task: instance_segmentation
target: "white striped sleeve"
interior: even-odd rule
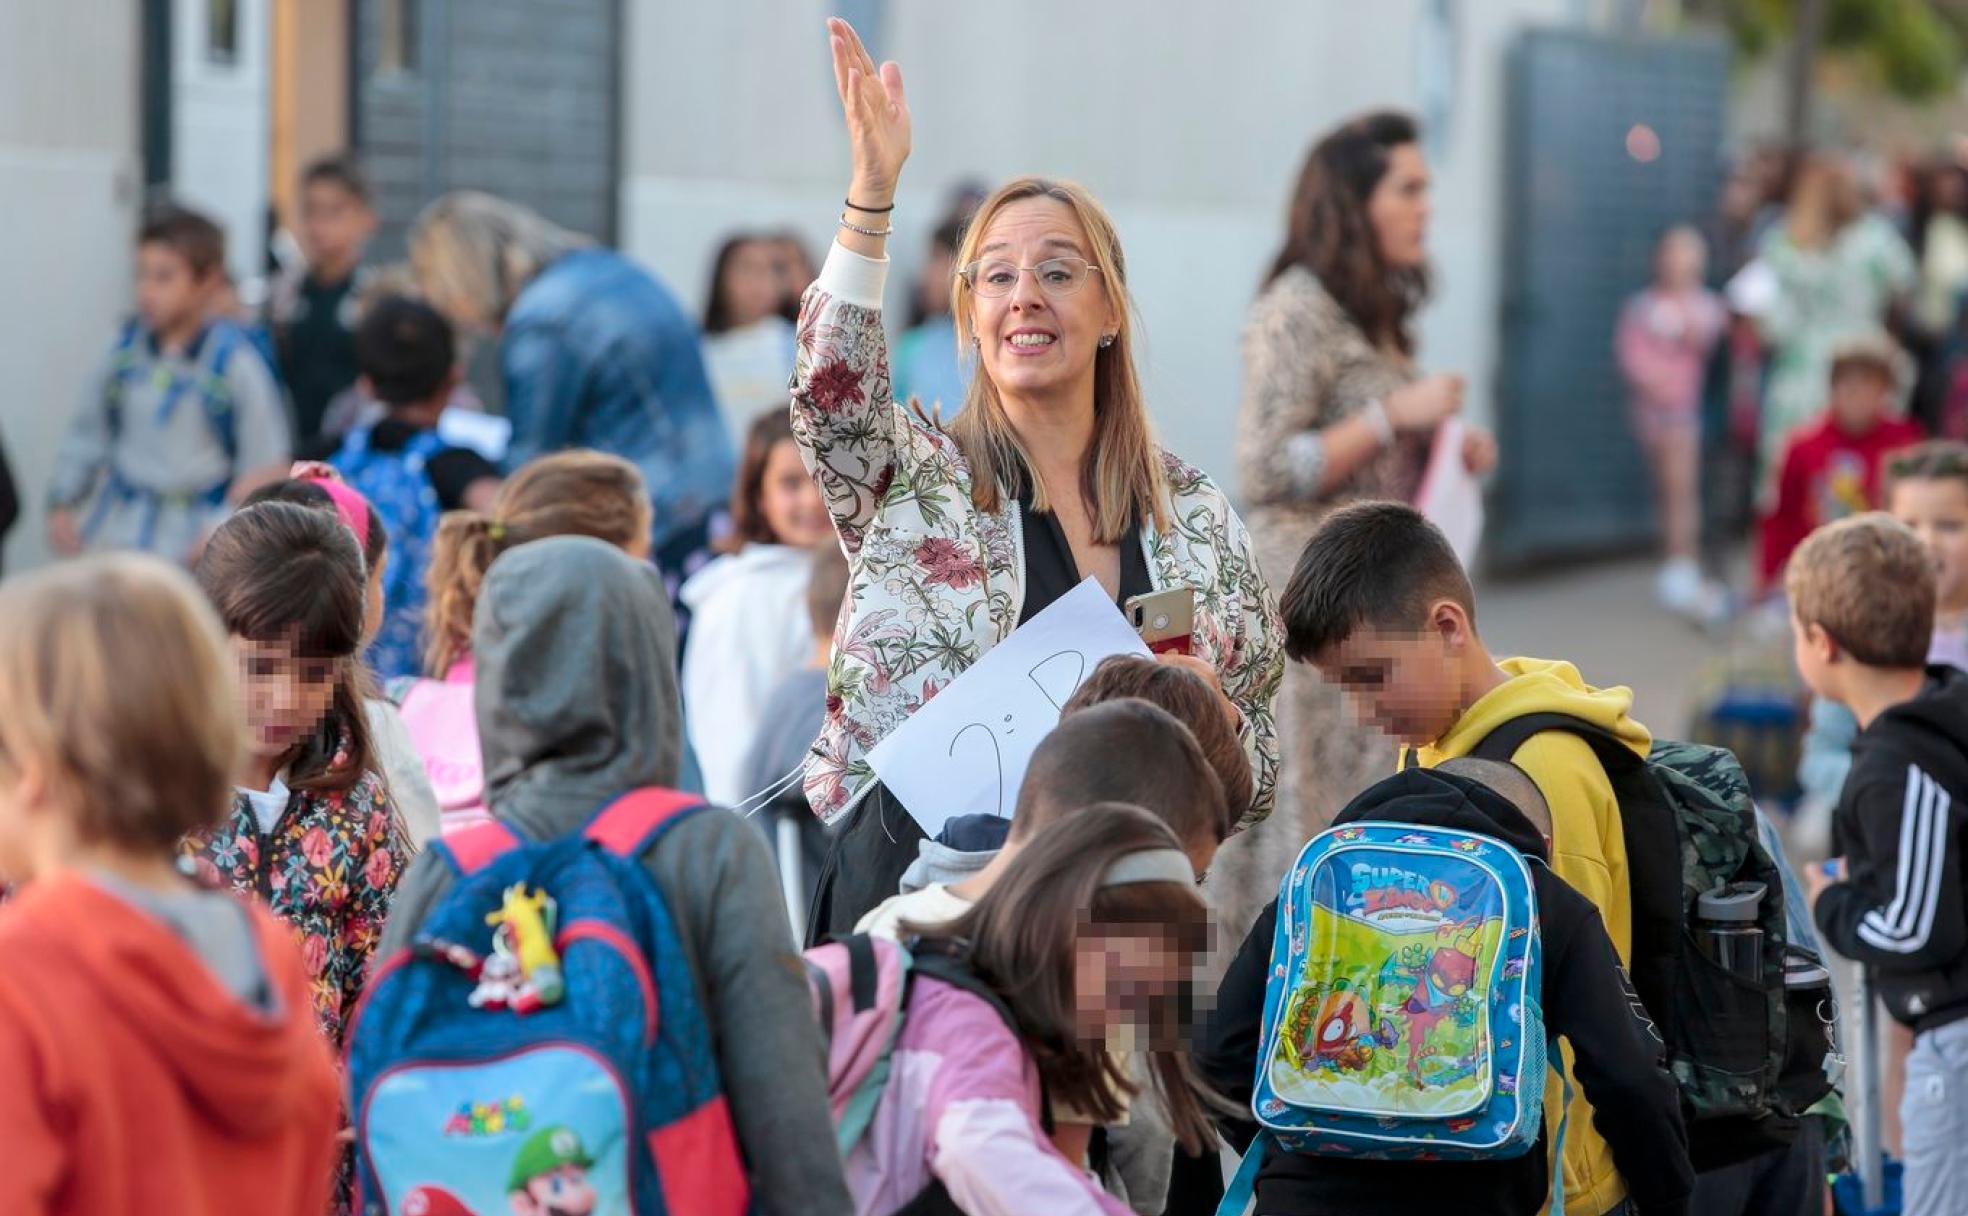
[[[1931,934],[1941,894],[1943,870],[1948,855],[1947,832],[1952,802],[1946,790],[1915,764],[1909,764],[1901,817],[1894,896],[1888,905],[1864,913],[1856,933],[1863,943],[1882,952],[1910,954],[1925,948]]]

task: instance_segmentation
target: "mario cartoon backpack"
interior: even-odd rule
[[[358,1209],[365,1216],[450,1216],[454,1213],[635,1213],[639,1216],[741,1216],[751,1210],[748,1185],[689,960],[664,899],[639,859],[669,828],[708,807],[693,795],[646,788],[603,807],[580,832],[547,841],[525,841],[499,819],[467,828],[429,846],[456,872],[456,881],[427,915],[412,943],[379,965],[354,1016],[347,1058],[358,1160]]]
[[[1244,1211],[1269,1144],[1310,1155],[1375,1159],[1462,1160],[1521,1156],[1537,1142],[1542,1126],[1548,1043],[1540,1004],[1542,953],[1530,863],[1512,847],[1483,834],[1394,823],[1360,821],[1325,831],[1308,843],[1281,884],[1251,1108],[1261,1130],[1227,1192],[1218,1216]],[[1562,1185],[1554,1185],[1553,1214],[1562,1214]]]

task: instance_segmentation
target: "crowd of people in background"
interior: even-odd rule
[[[304,171],[297,236],[308,258],[253,319],[228,298],[221,230],[189,209],[161,208],[136,237],[137,297],[63,443],[48,493],[50,541],[72,560],[0,586],[0,1009],[0,1209],[483,1215],[484,1194],[517,1213],[1202,1213],[1252,1200],[1264,1216],[1466,1212],[1730,1216],[1821,1210],[1843,1116],[1813,1019],[1766,1016],[1825,943],[1872,969],[1903,1032],[1908,1216],[1964,1211],[1968,916],[1962,882],[1968,586],[1968,331],[1968,178],[1953,164],[1923,175],[1898,218],[1835,157],[1803,161],[1786,189],[1739,178],[1718,231],[1670,230],[1613,337],[1663,527],[1662,601],[1706,620],[1726,610],[1700,552],[1707,385],[1716,384],[1761,514],[1756,592],[1780,597],[1799,675],[1815,693],[1839,861],[1801,873],[1748,841],[1758,818],[1732,757],[1656,738],[1605,674],[1485,645],[1474,585],[1443,530],[1413,505],[1435,446],[1480,478],[1500,457],[1493,437],[1462,419],[1463,377],[1427,368],[1412,321],[1429,296],[1430,169],[1411,118],[1370,112],[1314,142],[1248,313],[1236,453],[1250,527],[1212,476],[1156,443],[1136,363],[1140,340],[1120,231],[1084,186],[1043,176],[955,192],[892,331],[883,305],[898,187],[913,135],[901,76],[837,19],[828,34],[852,164],[834,241],[816,269],[796,238],[739,232],[715,256],[701,325],[650,271],[518,204],[470,191],[434,199],[410,229],[407,266],[371,266],[374,199],[346,157]],[[1186,587],[1195,619],[1184,650],[1094,665],[1033,754],[1008,815],[960,815],[926,832],[869,756],[1032,618],[1089,584],[1111,605]],[[1310,887],[1305,849],[1385,826],[1509,863],[1531,920],[1490,943],[1455,889],[1405,870],[1383,876],[1392,911],[1440,924],[1359,985],[1293,915]],[[1395,1154],[1334,1148],[1271,1093],[1281,1070],[1344,1082],[1379,1057],[1405,1102],[1450,1075],[1513,1114],[1509,1141],[1438,1152],[1433,1130]],[[1726,837],[1755,874],[1772,960],[1743,963],[1679,911],[1684,873]],[[500,410],[483,410],[463,371],[468,344],[493,345]],[[1686,861],[1658,818],[1710,814]],[[1751,1072],[1769,1123],[1730,1123]],[[1538,1007],[1520,1044],[1489,1020]],[[1246,1154],[1226,1191],[1222,1146]]]

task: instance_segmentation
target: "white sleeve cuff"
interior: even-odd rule
[[[832,244],[816,282],[828,294],[847,303],[875,310],[881,309],[884,285],[889,266],[889,258],[870,258],[847,249],[837,241]]]

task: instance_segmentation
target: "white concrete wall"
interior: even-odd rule
[[[0,217],[0,379],[0,439],[6,446],[27,513],[6,546],[6,569],[12,572],[47,560],[40,506],[56,441],[112,338],[117,317],[128,307],[131,248],[141,176],[137,158],[139,24],[135,0],[64,0],[60,3],[0,3]]]
[[[238,53],[227,62],[214,58],[209,43],[205,0],[176,0],[173,13],[172,80],[172,189],[177,200],[209,213],[226,230],[229,267],[242,284],[259,274],[269,198],[271,13],[268,0],[238,0]]]
[[[1436,217],[1431,242],[1440,288],[1421,325],[1423,362],[1470,376],[1472,413],[1487,417],[1496,360],[1504,49],[1524,23],[1594,19],[1597,11],[1574,0],[1376,0],[1231,0],[1203,7],[1174,0],[999,0],[987,6],[863,0],[851,10],[875,15],[875,55],[902,63],[915,122],[914,149],[899,199],[890,308],[899,310],[926,236],[953,181],[1035,171],[1078,178],[1111,209],[1123,235],[1145,334],[1143,374],[1163,441],[1228,483],[1234,480],[1233,435],[1240,380],[1238,340],[1245,310],[1281,236],[1288,191],[1313,138],[1360,109],[1392,105],[1436,114]],[[622,244],[699,304],[719,236],[736,227],[796,225],[823,251],[849,172],[822,22],[835,7],[817,0],[722,0],[717,5],[631,0],[626,38]],[[1452,13],[1446,37],[1433,16]]]

